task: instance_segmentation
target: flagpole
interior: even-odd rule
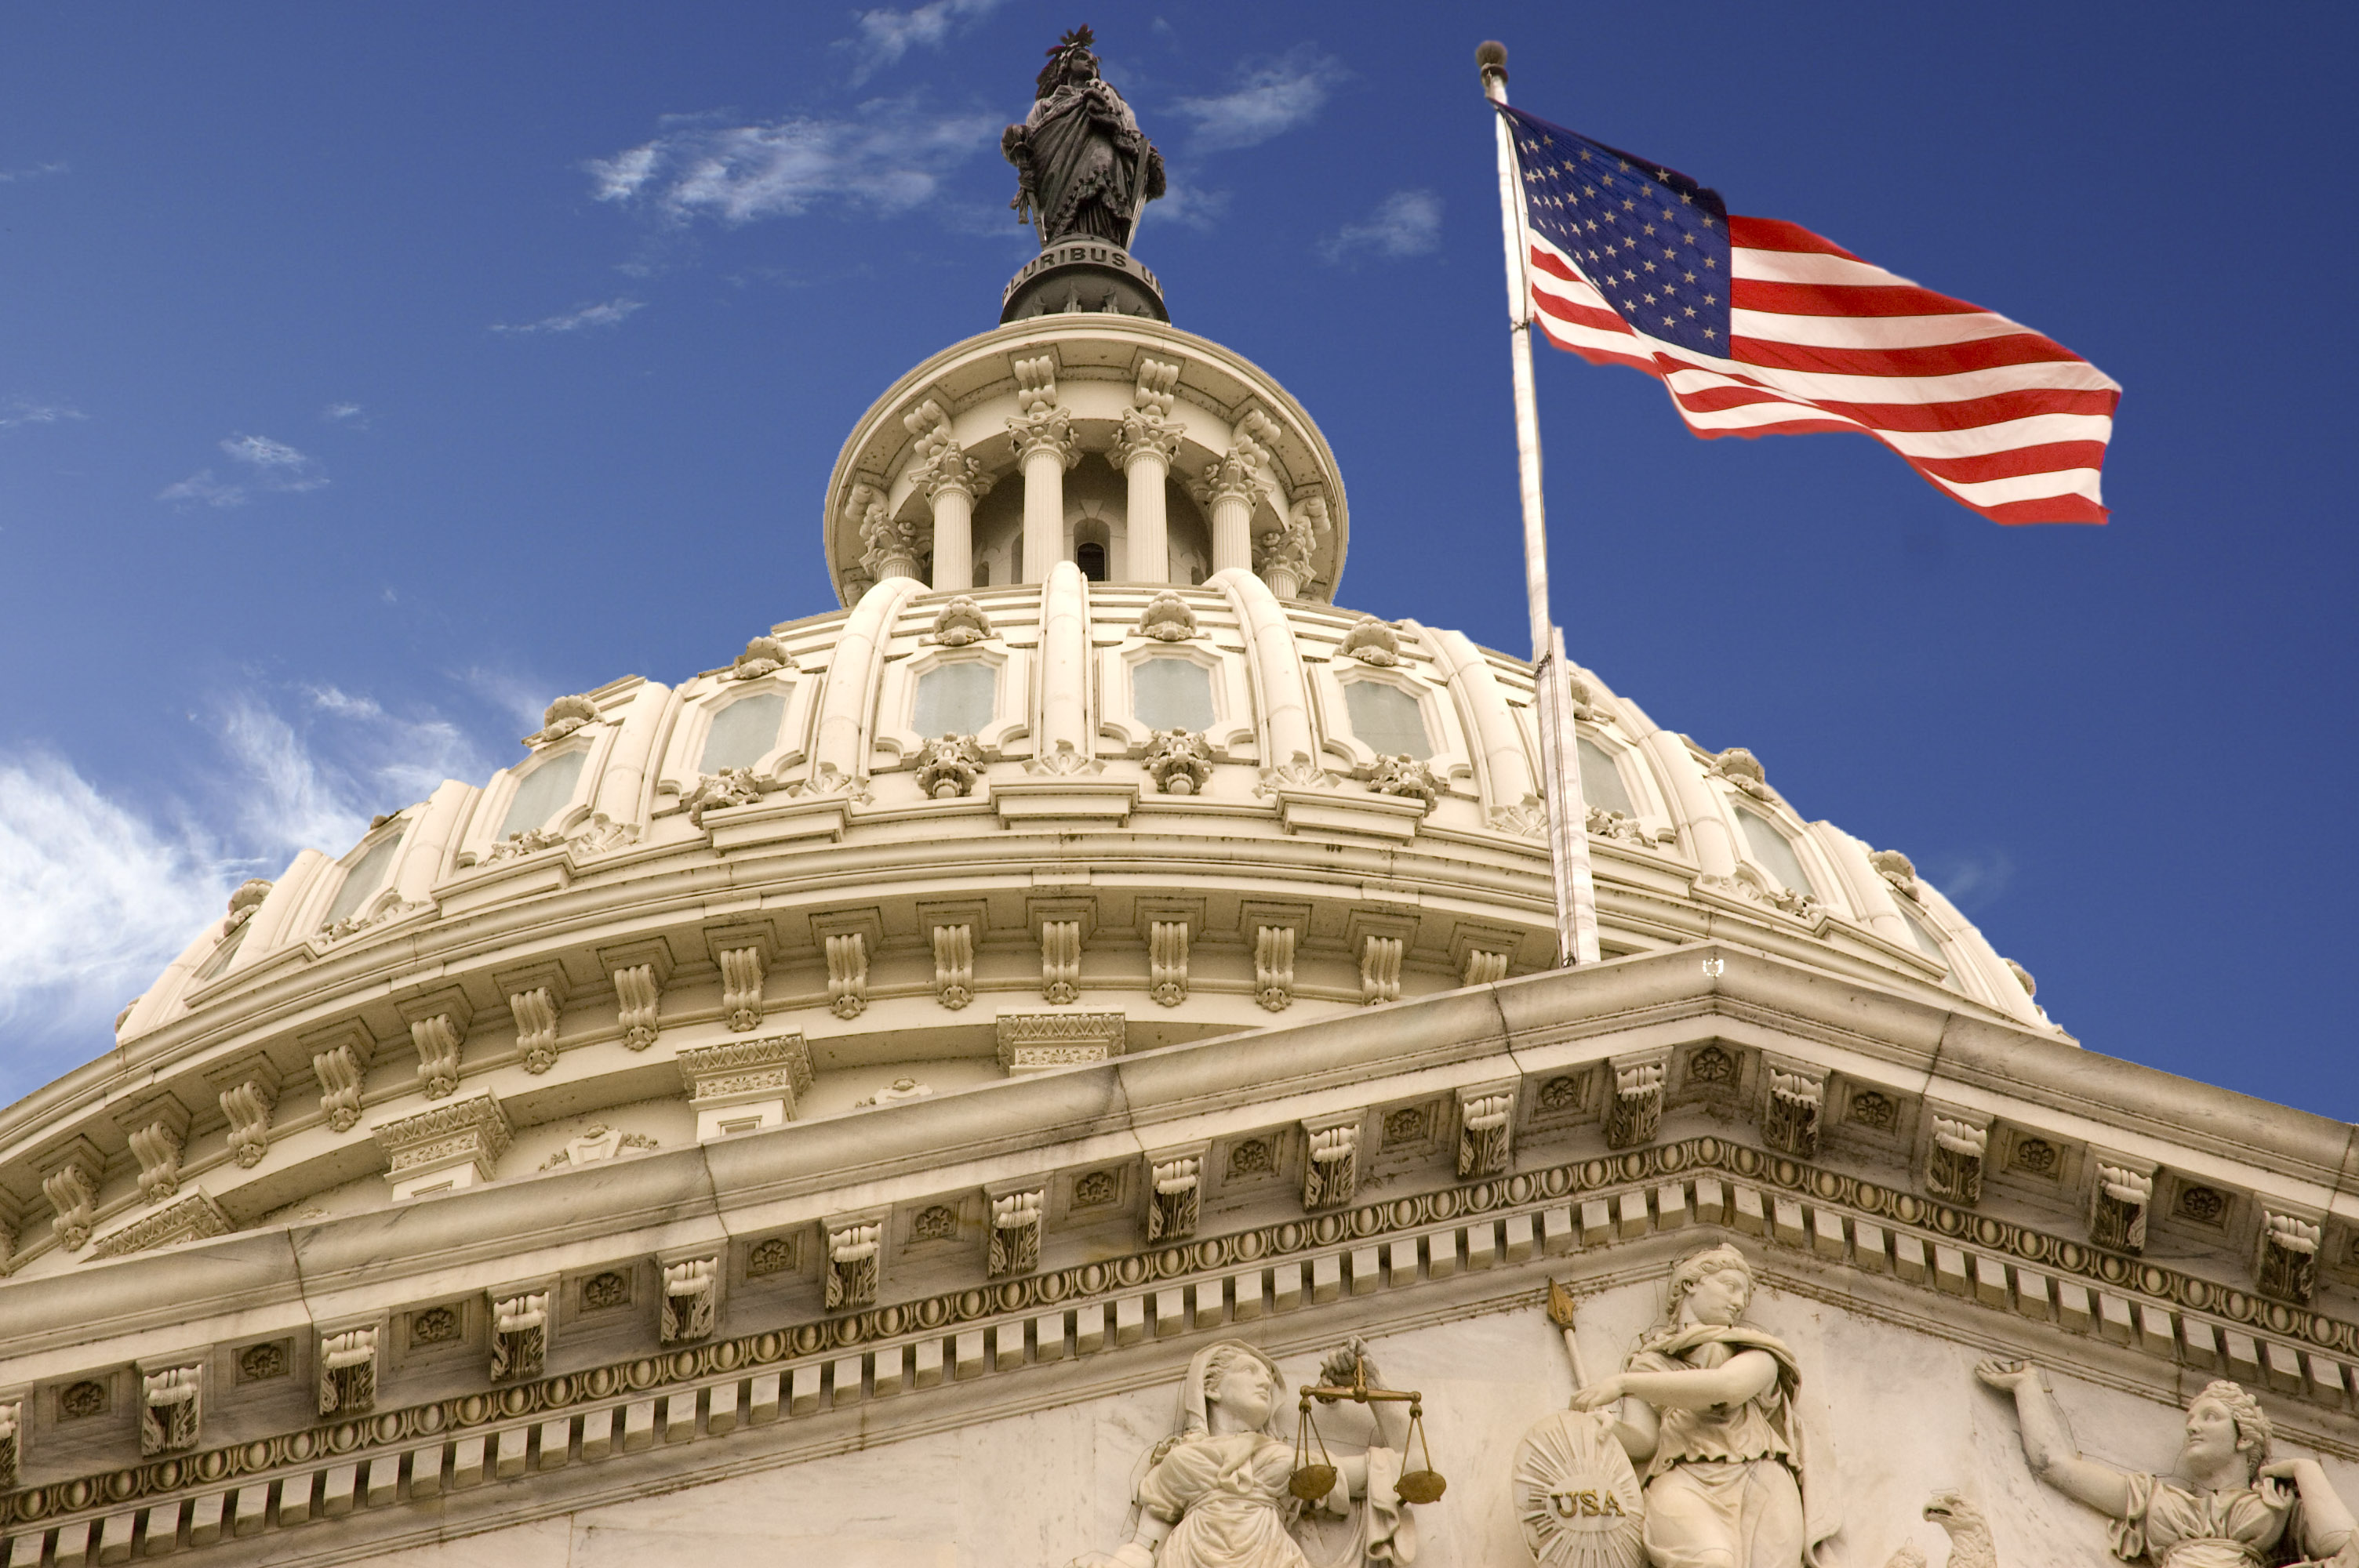
[[[1550,617],[1542,468],[1529,335],[1525,210],[1513,140],[1505,116],[1495,115],[1510,330],[1511,363],[1525,546],[1526,576],[1558,937],[1558,965],[1564,967],[1595,963],[1600,957],[1595,903],[1568,672],[1561,633]],[[1485,95],[1494,104],[1506,104],[1506,49],[1495,40],[1479,46],[1476,58]]]

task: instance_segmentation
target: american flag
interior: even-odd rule
[[[1688,426],[1701,438],[1832,430],[1861,430],[1889,447],[1939,490],[1997,523],[2105,522],[2099,479],[2120,385],[2058,343],[1996,314],[1912,284],[1790,222],[1730,215],[1719,195],[1686,176],[1501,104],[1517,149],[1528,223],[1532,319],[1553,343],[1596,363],[1626,364],[1661,379]]]

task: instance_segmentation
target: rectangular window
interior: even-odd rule
[[[995,711],[996,672],[993,665],[971,659],[939,665],[918,677],[913,726],[925,738],[975,735],[989,724]]]
[[[1405,755],[1414,760],[1426,760],[1433,751],[1418,698],[1400,688],[1380,681],[1352,680],[1343,687],[1348,715],[1353,735],[1379,755]]]
[[[1180,730],[1199,733],[1209,730],[1214,722],[1210,671],[1185,656],[1165,654],[1147,657],[1134,666],[1132,677],[1134,710],[1140,722],[1154,730]]]
[[[700,773],[712,776],[725,768],[747,768],[758,762],[775,745],[785,709],[788,693],[783,689],[770,689],[740,698],[719,709],[712,718],[699,764]]]
[[[1584,736],[1576,738],[1582,794],[1586,806],[1603,808],[1627,816],[1636,816],[1631,799],[1613,756],[1594,741]]]

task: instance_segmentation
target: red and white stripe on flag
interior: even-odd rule
[[[1933,485],[1996,523],[2105,522],[2099,481],[2120,385],[2055,341],[1994,313],[1914,285],[1792,223],[1730,214],[1729,356],[1718,359],[1634,331],[1566,254],[1537,232],[1530,232],[1532,318],[1554,344],[1597,363],[1626,364],[1661,379],[1688,426],[1702,438],[1833,430],[1862,430],[1897,453]]]

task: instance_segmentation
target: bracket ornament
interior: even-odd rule
[[[766,954],[760,946],[723,949],[718,956],[723,984],[723,1006],[732,1032],[745,1033],[759,1027],[763,1014],[763,989],[766,969]]]
[[[617,1021],[623,1031],[622,1044],[628,1049],[640,1052],[654,1044],[659,1031],[659,1008],[663,983],[653,962],[620,965],[612,971],[618,1002]]]
[[[1302,1195],[1304,1208],[1313,1211],[1340,1207],[1352,1202],[1358,1189],[1357,1157],[1361,1128],[1356,1117],[1341,1122],[1302,1123],[1308,1144],[1304,1168]]]
[[[375,1403],[378,1330],[373,1325],[321,1335],[319,1346],[318,1413],[323,1417],[339,1414],[353,1416],[372,1411]]]
[[[1404,950],[1404,938],[1370,935],[1364,937],[1360,964],[1362,1005],[1375,1005],[1398,1000],[1400,994],[1400,979]]]
[[[878,1288],[881,1222],[853,1221],[826,1225],[827,1262],[824,1298],[826,1309],[832,1312],[869,1306],[875,1303]]]
[[[96,1216],[97,1187],[103,1166],[98,1152],[86,1139],[78,1138],[73,1145],[46,1166],[40,1182],[53,1210],[52,1228],[61,1246],[69,1252],[78,1251],[89,1242]]]
[[[1933,1196],[1971,1208],[1979,1203],[1989,1134],[1988,1122],[1938,1112],[1933,1113],[1933,1141],[1929,1150],[1926,1174],[1927,1189]]]
[[[1081,923],[1077,920],[1046,920],[1039,925],[1042,957],[1042,993],[1045,1000],[1054,1005],[1069,1005],[1078,1000],[1082,946]]]
[[[1509,1163],[1516,1094],[1512,1087],[1457,1093],[1460,1131],[1455,1171],[1462,1181],[1504,1174]]]
[[[1180,1240],[1194,1236],[1200,1219],[1201,1206],[1201,1155],[1192,1154],[1149,1162],[1149,1193],[1146,1217],[1146,1238],[1149,1244]]]
[[[426,1098],[445,1098],[454,1092],[460,1080],[465,1027],[455,1016],[445,1011],[410,1022],[409,1029],[418,1057],[417,1076]]]
[[[2315,1291],[2322,1226],[2316,1220],[2267,1209],[2260,1236],[2256,1286],[2259,1292],[2281,1301],[2308,1305]]]
[[[923,744],[917,781],[923,795],[937,800],[959,798],[970,795],[979,777],[984,758],[977,743],[971,736],[946,735],[927,740]]]
[[[854,931],[828,935],[825,938],[825,955],[829,974],[830,1011],[846,1021],[857,1017],[865,1009],[868,966],[864,933]]]
[[[489,1379],[495,1383],[519,1381],[539,1377],[545,1363],[548,1340],[548,1291],[540,1290],[493,1296]]]
[[[1153,731],[1144,765],[1160,793],[1177,795],[1201,795],[1211,777],[1212,752],[1202,735],[1176,729]]]
[[[1612,1058],[1608,1065],[1614,1078],[1614,1098],[1606,1113],[1605,1137],[1608,1147],[1618,1149],[1636,1147],[1651,1141],[1657,1133],[1664,1103],[1668,1052],[1656,1052],[1642,1056]]]
[[[1256,1002],[1265,1010],[1275,1012],[1290,1007],[1295,981],[1294,963],[1298,935],[1291,925],[1259,925],[1256,929],[1255,949]]]
[[[994,1280],[1003,1280],[1036,1272],[1039,1266],[1043,1232],[1044,1191],[1028,1189],[992,1196],[987,1276]]]
[[[201,1441],[202,1367],[200,1363],[149,1370],[141,1368],[141,1456],[152,1457],[195,1448]]]
[[[1149,946],[1149,986],[1151,997],[1161,1006],[1177,1006],[1187,999],[1188,988],[1190,930],[1187,921],[1151,921]]]
[[[932,944],[935,965],[935,989],[940,1005],[953,1011],[964,1008],[973,1000],[973,944],[972,925],[962,923],[932,926]]]
[[[709,1338],[716,1330],[719,1285],[719,1259],[699,1258],[664,1264],[659,1331],[660,1341],[669,1347]]]
[[[2154,1173],[2151,1168],[2143,1169],[2128,1164],[2100,1161],[2097,1164],[2097,1182],[2093,1199],[2090,1238],[2096,1247],[2136,1255],[2144,1249],[2154,1185]]]
[[[1800,1160],[1815,1159],[1823,1108],[1827,1073],[1825,1069],[1771,1062],[1767,1067],[1767,1097],[1761,1125],[1762,1139],[1770,1148]]]

